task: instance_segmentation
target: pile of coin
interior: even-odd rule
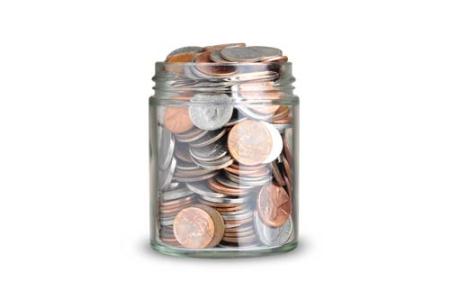
[[[293,107],[278,101],[286,96],[283,86],[282,71],[287,59],[278,48],[257,46],[246,46],[243,42],[202,47],[192,46],[176,49],[167,56],[164,69],[166,91],[171,91],[169,99],[184,101],[176,104],[161,104],[158,108],[157,148],[158,170],[158,232],[160,241],[168,246],[195,249],[218,247],[274,247],[283,245],[294,239],[293,198],[294,173],[293,128]]]

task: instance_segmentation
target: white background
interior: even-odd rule
[[[450,11],[447,1],[403,1],[397,0],[347,1],[235,1],[98,1],[23,1],[0,1],[0,289],[9,289],[352,289],[449,289],[450,249]],[[282,48],[294,63],[298,93],[301,97],[301,183],[300,246],[297,251],[280,256],[234,260],[203,260],[165,257],[150,251],[148,244],[148,117],[147,98],[152,92],[153,63],[164,58],[171,49],[186,45],[204,45],[239,41]]]

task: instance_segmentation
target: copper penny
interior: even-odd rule
[[[174,133],[181,133],[185,132],[189,130],[193,127],[193,123],[191,122],[188,110],[186,107],[180,107],[170,106],[166,108],[164,114],[164,126],[170,131]]]
[[[165,69],[170,72],[177,73],[183,73],[184,69],[184,65],[182,65],[183,63],[192,62],[197,53],[192,52],[185,52],[183,53],[178,53],[173,55],[169,55],[166,59],[166,62]]]
[[[289,196],[285,190],[281,187],[272,183],[269,183],[261,188],[258,196],[257,203],[257,209],[260,217],[263,222],[267,225],[273,227],[279,227],[283,225],[288,219],[291,213],[292,207],[291,201]]]
[[[259,165],[265,161],[271,153],[273,144],[272,136],[270,132],[263,122],[252,120],[245,120],[233,126],[228,135],[228,149],[233,158],[239,162],[246,165]]]
[[[195,205],[181,210],[175,217],[173,228],[175,238],[183,247],[188,248],[199,249],[208,247],[212,247],[218,244],[222,238],[224,233],[224,229],[223,220],[218,212],[209,207],[201,205]]]

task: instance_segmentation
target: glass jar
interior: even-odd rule
[[[255,256],[292,250],[297,246],[298,152],[298,98],[293,93],[294,78],[291,73],[292,63],[241,63],[237,64],[193,63],[172,63],[158,62],[155,67],[155,95],[150,98],[150,168],[151,246],[163,254],[200,257],[220,257]]]

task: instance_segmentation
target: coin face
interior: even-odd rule
[[[261,56],[259,52],[256,50],[252,49],[248,47],[227,47],[229,48],[224,48],[221,52],[222,57],[227,60],[231,61],[244,62],[256,62],[260,60],[261,60]]]
[[[233,111],[233,107],[231,99],[225,94],[210,95],[202,94],[197,94],[192,97],[190,102],[189,109],[189,115],[192,122],[195,126],[201,129],[206,130],[215,130],[222,127],[229,122],[232,116]]]
[[[269,183],[261,188],[258,196],[257,203],[257,209],[260,217],[263,222],[267,225],[273,227],[280,227],[286,222],[290,215],[292,206],[290,198],[286,191],[280,186],[276,185],[272,183]]]
[[[183,247],[197,249],[206,248],[214,238],[214,222],[212,218],[205,210],[195,207],[189,207],[182,210],[176,215],[173,226],[175,238]]]
[[[227,143],[229,151],[233,158],[244,165],[258,165],[264,162],[270,155],[273,144],[272,135],[267,126],[262,121],[249,120],[245,120],[233,126],[229,133]]]
[[[164,113],[164,126],[170,131],[174,133],[181,133],[185,132],[189,130],[193,127],[193,123],[192,123],[189,115],[188,108],[183,107],[168,106]]]

